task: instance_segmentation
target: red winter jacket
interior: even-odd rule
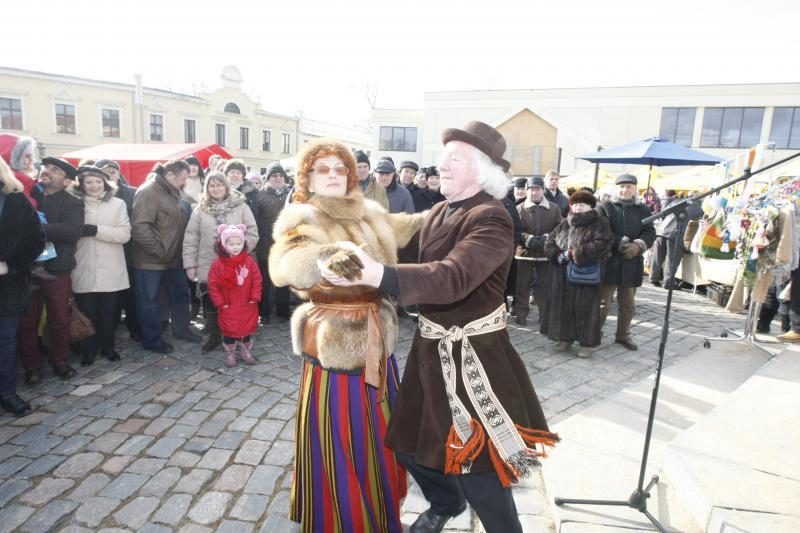
[[[257,264],[247,252],[243,251],[245,258],[241,266],[249,270],[242,286],[230,287],[225,281],[225,260],[221,258],[216,259],[212,265],[208,275],[208,285],[209,295],[217,311],[220,330],[223,336],[237,338],[252,335],[256,330],[258,325],[259,311],[258,303],[261,299],[262,287],[262,278]]]

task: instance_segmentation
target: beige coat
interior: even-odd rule
[[[218,256],[216,250],[216,245],[218,233],[217,228],[220,224],[215,217],[198,205],[193,212],[185,231],[183,242],[183,264],[185,269],[192,268],[197,268],[197,278],[199,282],[206,283],[211,265]],[[231,190],[231,202],[234,207],[226,216],[223,223],[230,225],[243,224],[247,226],[246,239],[248,250],[251,254],[255,251],[259,238],[256,222],[252,212],[245,202],[244,194],[236,190]]]
[[[97,225],[97,235],[79,238],[75,254],[76,268],[71,272],[73,293],[115,292],[129,288],[129,281],[123,245],[131,239],[131,227],[125,202],[113,196],[113,192],[109,191],[100,199],[85,196],[81,191],[73,190],[73,194],[84,200],[84,225]]]

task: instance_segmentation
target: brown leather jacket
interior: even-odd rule
[[[516,255],[523,257],[545,258],[544,249],[545,238],[538,239],[530,237],[542,237],[553,232],[562,219],[561,211],[558,205],[543,198],[539,205],[531,204],[527,200],[516,206],[520,216],[523,234],[522,243],[516,247]]]
[[[180,193],[162,177],[158,176],[139,188],[134,198],[132,213],[132,250],[131,255],[132,265],[137,268],[152,270],[163,270],[181,268],[183,238],[189,217],[187,211],[182,207]]]

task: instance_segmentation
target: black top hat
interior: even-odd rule
[[[442,140],[444,145],[451,141],[462,141],[475,147],[485,154],[496,164],[502,168],[504,172],[508,171],[511,165],[508,161],[503,158],[507,147],[505,139],[500,132],[491,126],[479,121],[471,121],[461,129],[453,128],[445,129],[442,134]]]

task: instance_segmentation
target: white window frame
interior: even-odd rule
[[[167,143],[167,138],[166,115],[164,112],[152,111],[148,110],[147,115],[148,121],[147,136],[148,142],[155,143]],[[151,137],[151,116],[161,116],[162,140],[153,140]]]
[[[104,139],[119,139],[121,140],[125,138],[124,133],[124,123],[123,119],[124,115],[124,108],[119,106],[113,105],[99,104],[98,108],[99,128],[99,138]],[[103,136],[103,110],[107,110],[117,111],[119,115],[119,125],[120,137]]]
[[[20,101],[21,112],[22,118],[22,128],[18,130],[14,129],[3,129],[0,122],[0,131],[15,132],[22,132],[26,131],[27,118],[26,115],[26,101],[24,96],[19,94],[7,93],[0,93],[0,98],[15,99]]]
[[[56,135],[63,135],[76,136],[80,135],[80,132],[78,124],[78,106],[77,101],[60,98],[56,98],[52,100],[53,118],[53,133]],[[58,130],[56,105],[70,105],[74,107],[75,127],[75,133],[59,133]]]

